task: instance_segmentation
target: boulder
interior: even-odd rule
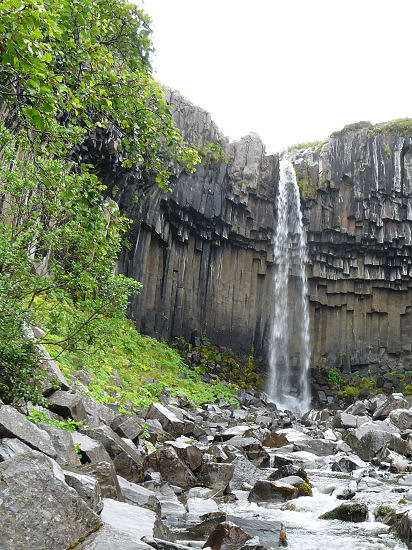
[[[193,550],[193,547],[177,543],[172,542],[162,539],[147,537],[143,537],[142,541],[149,545],[156,550]]]
[[[99,483],[96,478],[89,475],[81,474],[77,472],[68,470],[63,470],[65,480],[68,485],[73,488],[92,510],[99,515],[103,508],[103,502]]]
[[[49,409],[65,418],[70,418],[78,422],[87,422],[87,416],[83,401],[83,396],[79,393],[71,393],[64,391],[58,390],[49,397]]]
[[[110,499],[104,499],[104,505],[101,517],[104,523],[109,525],[124,534],[130,537],[133,541],[138,542],[144,537],[157,537],[162,538],[165,534],[165,528],[154,512],[145,508]]]
[[[409,409],[410,406],[408,402],[401,393],[393,393],[379,406],[376,409],[373,414],[373,419],[375,420],[384,419],[388,417],[393,410],[400,409]]]
[[[231,491],[248,488],[256,483],[259,479],[263,479],[267,475],[265,472],[258,468],[245,457],[243,455],[239,455],[233,460],[231,464],[234,468],[232,476],[229,483],[229,490]]]
[[[150,550],[153,548],[142,541],[137,541],[132,538],[123,532],[122,532],[107,524],[101,527],[97,532],[91,534],[86,540],[76,547],[76,550]]]
[[[217,463],[209,462],[202,465],[198,475],[197,481],[199,485],[212,488],[224,492],[226,489],[233,475],[234,467],[232,464],[224,463]]]
[[[74,444],[77,448],[82,457],[81,460],[82,463],[97,463],[103,461],[108,462],[112,462],[110,457],[106,450],[100,442],[96,441],[88,436],[78,432],[74,432],[72,435],[72,439]]]
[[[31,451],[30,447],[18,439],[14,438],[4,438],[0,440],[0,462],[8,459],[20,454],[26,453]]]
[[[348,473],[360,468],[365,468],[367,465],[361,458],[356,455],[352,454],[344,454],[339,456],[335,457],[335,461],[332,464],[331,469],[334,471]]]
[[[369,461],[376,456],[378,452],[388,445],[391,439],[391,432],[386,430],[386,426],[384,426],[375,422],[370,422],[356,429],[349,429],[344,436],[344,442],[348,444],[351,448],[362,460]]]
[[[226,520],[236,524],[245,532],[253,538],[258,536],[262,545],[266,548],[276,548],[278,547],[281,534],[284,530],[283,523],[273,520],[269,521],[253,518],[244,518],[232,515],[228,515]]]
[[[125,478],[129,481],[134,482],[141,481],[142,475],[142,466],[144,458],[144,454],[135,447],[127,443],[114,432],[109,426],[102,425],[100,426],[87,426],[81,429],[81,433],[90,437],[95,440],[100,442],[104,447],[112,460],[116,470],[117,474]]]
[[[146,415],[146,419],[150,420],[153,419],[158,420],[165,431],[171,434],[176,437],[184,434],[187,430],[187,426],[185,422],[177,417],[176,414],[163,405],[159,403],[152,403]]]
[[[123,415],[117,418],[112,422],[111,427],[120,437],[127,438],[131,440],[137,445],[139,437],[143,432],[142,424],[145,421],[135,416]]]
[[[228,428],[224,430],[218,434],[216,434],[214,440],[218,442],[222,442],[227,441],[234,437],[243,437],[246,433],[250,431],[250,424],[238,424],[238,425]]]
[[[394,409],[396,410],[391,411],[389,415],[389,419],[391,423],[402,431],[412,429],[412,410],[398,409]]]
[[[193,445],[193,441],[188,438],[184,436],[181,436],[174,441],[166,441],[165,444],[171,446],[176,452],[178,456],[192,471],[197,470],[201,466],[203,453],[199,448]]]
[[[301,442],[304,440],[309,439],[307,435],[297,430],[289,428],[285,428],[277,431],[272,431],[268,437],[263,441],[263,445],[273,448],[279,448],[288,445],[292,443]]]
[[[126,503],[143,507],[151,510],[158,514],[160,513],[160,503],[154,491],[152,491],[140,485],[135,484],[119,476],[117,477],[122,494]]]
[[[103,461],[84,464],[78,473],[87,474],[95,478],[99,483],[102,497],[106,498],[115,499],[122,502],[124,499],[119,485],[114,467],[112,462],[109,458],[109,461]]]
[[[237,550],[241,548],[247,540],[253,538],[235,524],[231,522],[226,521],[219,524],[210,534],[204,546],[212,549],[213,550]]]
[[[366,521],[367,517],[368,511],[366,504],[356,503],[344,503],[330,511],[327,512],[318,517],[321,519],[337,519],[341,521],[352,522],[358,523]]]
[[[290,478],[287,478],[275,481],[263,480],[256,482],[249,494],[248,499],[249,501],[258,503],[263,502],[283,502],[295,498],[299,495],[300,487],[306,483],[299,477],[295,477],[300,481],[292,480],[296,484],[289,483]],[[310,491],[310,486],[307,484]]]
[[[308,476],[306,472],[303,468],[293,464],[289,465],[285,465],[271,473],[268,479],[274,481],[290,476],[296,476],[300,477],[304,481],[308,481]]]
[[[53,446],[49,435],[43,430],[31,422],[23,415],[11,406],[7,405],[0,405],[0,438],[17,438],[33,449],[41,452],[51,457],[56,457],[56,451]]]
[[[242,451],[242,453],[246,455],[248,459],[257,465],[263,465],[261,466],[269,465],[270,458],[269,454],[265,448],[264,450],[262,443],[257,439],[253,437],[245,437],[235,436],[227,441],[227,445],[230,445]]]
[[[175,449],[169,446],[165,446],[152,453],[145,459],[143,467],[145,473],[152,471],[160,472],[161,478],[165,481],[182,488],[187,489],[196,485],[196,478],[190,469],[178,456]]]
[[[392,521],[393,528],[397,535],[407,546],[410,550],[412,547],[412,508],[410,505],[406,510],[396,513],[395,514]]]
[[[309,452],[317,456],[328,456],[336,453],[337,446],[336,443],[330,440],[322,439],[313,439],[309,438],[301,441],[297,440],[294,444],[295,450]]]
[[[87,415],[87,424],[92,425],[97,425],[102,423],[110,426],[116,417],[115,412],[109,407],[103,404],[99,403],[87,395],[82,395],[82,403]]]
[[[207,514],[213,514],[218,512],[218,508],[217,504],[213,499],[209,498],[203,498],[195,497],[193,498],[188,498],[186,504],[187,509],[188,513],[188,518],[191,520]]]
[[[42,422],[38,424],[40,428],[49,434],[53,446],[56,452],[56,461],[61,465],[76,466],[80,466],[81,464],[79,457],[76,451],[71,433],[67,431]]]
[[[10,550],[65,550],[101,525],[100,517],[81,499],[77,492],[66,484],[62,469],[53,459],[35,451],[19,455],[0,464],[0,526],[0,548]]]

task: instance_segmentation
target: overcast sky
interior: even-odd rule
[[[412,115],[412,0],[346,0],[342,2],[324,0],[135,0],[152,17],[153,40],[156,52],[153,57],[156,78],[171,87],[177,89],[192,102],[208,110],[221,131],[232,139],[237,139],[251,131],[258,132],[270,153],[302,141],[320,140],[349,123],[365,120],[375,123]]]

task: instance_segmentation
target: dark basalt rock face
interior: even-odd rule
[[[262,350],[269,327],[268,321],[271,309],[273,254],[272,236],[275,224],[273,208],[278,171],[278,156],[266,156],[264,146],[257,134],[251,134],[234,143],[230,143],[220,134],[207,113],[174,93],[167,98],[174,108],[174,118],[187,141],[199,148],[205,148],[203,161],[192,175],[175,168],[174,178],[176,183],[172,193],[165,195],[146,175],[144,185],[139,185],[138,177],[132,184],[130,176],[110,168],[106,173],[112,174],[112,182],[106,175],[106,181],[112,189],[115,182],[115,198],[126,215],[135,221],[129,240],[132,244],[129,250],[124,250],[119,263],[119,270],[143,283],[143,291],[131,302],[130,315],[136,322],[138,329],[144,333],[169,338],[180,336],[190,339],[193,335],[205,333],[214,343],[249,352],[252,345],[258,350]],[[207,143],[220,143],[225,156],[217,160],[207,150]]]
[[[319,151],[315,148],[302,152],[294,152],[292,158],[299,178],[307,192],[311,187],[312,197],[304,202],[304,215],[307,228],[308,254],[310,262],[308,271],[311,319],[312,366],[341,365],[348,371],[361,370],[361,375],[374,368],[382,373],[399,368],[399,360],[406,366],[411,364],[412,319],[411,315],[412,293],[411,285],[412,265],[411,249],[412,243],[412,138],[394,127],[390,133],[366,123],[360,123],[332,135]]]
[[[160,191],[150,175],[120,168],[121,156],[116,145],[116,137],[110,136],[103,145],[96,143],[92,161],[97,162],[101,176],[123,212],[135,222],[128,237],[132,246],[121,253],[118,270],[142,282],[145,288],[132,301],[129,314],[143,333],[168,338],[206,334],[212,342],[246,352],[253,346],[256,352],[264,354],[267,347],[273,303],[273,238],[276,221],[274,209],[279,173],[277,155],[266,155],[264,146],[257,135],[251,134],[232,144],[221,135],[207,113],[174,93],[167,92],[167,98],[174,110],[174,118],[187,142],[203,150],[203,161],[192,175],[174,166],[174,190],[166,195]],[[308,268],[313,368],[342,365],[344,374],[356,372],[383,375],[399,368],[409,370],[412,359],[412,257],[412,136],[406,135],[404,129],[372,127],[369,123],[358,123],[332,135],[322,147],[289,153],[302,187],[304,221],[307,231],[309,264]],[[226,158],[217,158],[207,152],[207,143],[220,143]]]

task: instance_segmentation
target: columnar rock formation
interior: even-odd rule
[[[205,334],[213,342],[247,352],[253,347],[259,353],[265,354],[272,310],[273,266],[274,207],[278,178],[278,155],[265,155],[265,148],[258,136],[253,133],[231,144],[219,132],[205,111],[192,105],[177,94],[169,93],[168,99],[174,109],[174,117],[187,141],[200,148],[204,161],[191,176],[174,167],[175,188],[165,196],[147,176],[117,169],[113,154],[107,153],[100,166],[108,185],[120,206],[134,222],[129,239],[132,245],[122,253],[118,269],[144,283],[144,291],[131,303],[130,314],[142,332],[168,338]],[[290,153],[302,188],[304,217],[308,238],[312,366],[340,365],[347,369],[366,371],[373,366],[393,371],[401,363],[408,369],[412,360],[412,262],[411,258],[412,220],[412,134],[397,126],[373,127],[368,123],[359,123],[336,133],[321,147]],[[224,155],[217,153],[214,144],[220,144]]]

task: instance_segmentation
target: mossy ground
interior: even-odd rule
[[[82,338],[66,349],[65,339],[73,327],[87,319],[87,312],[74,305],[73,301],[56,297],[44,302],[38,322],[46,332],[45,341],[54,343],[46,344],[46,348],[59,365],[64,375],[68,377],[75,370],[85,370],[91,374],[91,380],[87,387],[91,396],[98,401],[104,403],[116,402],[122,406],[144,407],[157,400],[164,388],[168,388],[172,396],[184,396],[193,403],[213,402],[217,399],[222,398],[229,402],[236,403],[236,394],[240,386],[245,387],[254,387],[259,384],[259,378],[254,371],[255,365],[253,358],[249,357],[243,369],[235,360],[231,351],[224,358],[214,346],[203,344],[197,354],[201,363],[195,368],[185,363],[178,350],[164,343],[138,333],[132,322],[121,316],[94,320]],[[218,360],[222,363],[221,367],[208,383],[201,379]],[[113,369],[119,373],[123,382],[123,387],[117,386],[113,374]],[[193,349],[187,345],[186,349]]]

